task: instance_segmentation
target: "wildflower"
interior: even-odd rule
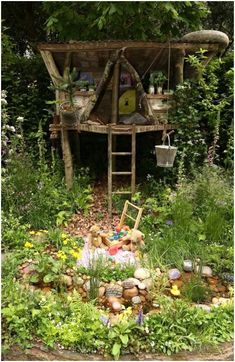
[[[64,262],[67,258],[67,257],[63,251],[61,250],[57,252],[57,256],[58,258],[63,260]]]
[[[63,242],[64,245],[67,245],[68,243],[68,239],[64,239]]]
[[[81,256],[81,251],[79,251],[71,250],[70,253],[74,258],[79,259]]]
[[[17,117],[17,121],[19,122],[23,122],[24,121],[24,117],[19,117],[21,116]]]
[[[139,311],[136,323],[139,325],[142,325],[144,320],[144,316],[142,306]]]
[[[32,248],[33,246],[34,245],[30,242],[25,242],[24,247],[27,248]]]
[[[33,230],[28,233],[31,235],[35,235],[35,230],[34,232]]]
[[[62,232],[61,237],[63,239],[65,239],[69,236],[67,234],[63,233]]]
[[[100,316],[100,318],[99,318],[102,323],[106,326],[107,326],[109,322],[109,318],[105,316]]]
[[[41,231],[37,231],[35,234],[37,236],[39,236],[43,233]]]
[[[2,98],[1,101],[2,106],[3,105],[7,105],[7,103],[6,99]]]
[[[166,220],[166,224],[169,225],[173,225],[173,221],[170,219],[168,220]]]

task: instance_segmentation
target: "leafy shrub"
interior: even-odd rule
[[[210,294],[208,287],[205,284],[199,276],[192,276],[190,280],[186,283],[184,283],[182,290],[182,295],[188,300],[196,303],[200,303],[205,302],[208,298]]]
[[[137,351],[162,352],[168,355],[184,350],[192,351],[194,349],[206,344],[214,345],[224,341],[229,341],[233,339],[233,305],[231,304],[217,308],[213,308],[210,313],[206,312],[199,308],[191,307],[186,303],[180,300],[173,301],[167,298],[163,302],[161,313],[154,314],[146,317],[142,330],[136,331],[135,335],[131,339],[131,349]]]

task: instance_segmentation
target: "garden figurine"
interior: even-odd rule
[[[100,235],[100,230],[99,226],[95,224],[90,228],[90,232],[89,241],[90,246],[93,246],[97,248],[101,246],[102,242],[102,237]]]

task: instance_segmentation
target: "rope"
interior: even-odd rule
[[[170,64],[171,58],[171,51],[170,42],[169,40],[168,53],[168,75],[167,90],[169,94],[170,80],[170,68],[171,62]],[[168,107],[169,109],[168,105],[169,97],[167,97],[167,116],[166,114],[167,121],[168,123]]]
[[[150,65],[144,73],[141,78],[141,79],[145,79],[144,78],[146,74],[149,70],[160,55],[162,52],[162,48],[156,55],[154,59]]]

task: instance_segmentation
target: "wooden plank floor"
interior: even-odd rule
[[[50,124],[49,128],[51,132],[56,131],[61,131],[62,128],[65,128],[67,130],[76,130],[79,132],[87,132],[104,134],[108,134],[109,125],[102,125],[86,124],[82,123],[84,124],[79,124],[76,126],[63,126],[60,124]],[[177,129],[179,125],[171,124],[157,124],[155,125],[134,125],[135,127],[136,133],[141,133],[159,131]],[[111,125],[113,135],[114,134],[127,134],[132,133],[132,125]]]

